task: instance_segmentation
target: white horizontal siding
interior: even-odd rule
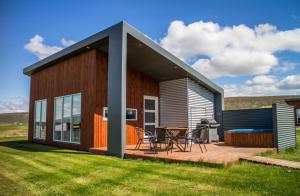
[[[187,90],[188,92],[188,109],[189,123],[189,127],[193,129],[195,128],[197,123],[199,123],[201,118],[214,119],[214,94],[210,91],[204,87],[193,81],[189,79],[188,80]]]
[[[278,150],[280,151],[288,148],[293,147],[296,145],[296,138],[294,112],[294,108],[286,104],[276,104],[276,114],[277,130],[277,134]]]
[[[160,115],[159,113],[160,119],[160,126],[179,127],[187,127],[188,125],[188,120],[187,97],[187,79],[177,79],[179,80],[174,80],[162,82],[160,84]]]

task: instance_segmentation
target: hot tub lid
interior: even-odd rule
[[[225,131],[228,132],[243,133],[253,133],[257,132],[255,133],[268,132],[273,132],[273,129],[263,128],[254,128],[252,129],[233,129]]]

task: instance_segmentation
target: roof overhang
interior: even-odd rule
[[[23,69],[24,74],[29,75],[29,76],[36,72],[49,66],[56,62],[78,53],[92,48],[96,48],[107,51],[110,34],[114,33],[115,29],[121,25],[122,25],[123,31],[127,33],[127,61],[128,65],[141,72],[159,81],[163,81],[188,77],[212,91],[216,93],[224,94],[223,89],[198,72],[153,41],[148,37],[136,29],[125,22],[121,22],[89,37],[42,60]]]

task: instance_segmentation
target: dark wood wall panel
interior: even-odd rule
[[[137,138],[135,131],[135,127],[143,127],[143,95],[155,96],[159,96],[159,83],[151,78],[133,69],[129,66],[127,66],[127,108],[136,108],[138,112],[138,121],[127,121],[126,128],[126,144],[136,144]],[[98,69],[101,69],[96,73],[99,73],[99,80],[97,83],[97,107],[96,111],[94,115],[95,119],[94,126],[95,126],[94,139],[94,147],[103,147],[107,145],[107,121],[103,121],[103,107],[107,107],[107,60],[107,56],[102,54],[98,54],[97,59]]]
[[[98,52],[97,55],[97,63],[96,74],[97,72],[96,88],[95,93],[96,91],[96,101],[95,99],[96,105],[96,109],[94,115],[94,147],[99,147],[106,146],[107,130],[106,132],[107,127],[107,123],[103,119],[103,107],[107,107],[108,77],[108,55],[104,53]]]
[[[107,145],[107,121],[103,121],[103,107],[107,107],[108,61],[108,54],[96,50],[92,50],[87,52],[81,53],[75,56],[51,66],[36,73],[31,76],[30,105],[29,128],[29,140],[33,142],[34,100],[47,99],[47,126],[46,141],[42,141],[34,140],[37,142],[83,150],[87,150],[93,147],[102,147]],[[82,144],[78,145],[56,142],[52,142],[54,109],[54,97],[61,96],[82,92],[82,114],[81,143]],[[126,144],[135,144],[137,141],[135,130],[135,126],[143,127],[143,95],[155,96],[159,96],[159,83],[151,78],[127,66],[127,108],[136,108],[138,111],[138,121],[128,121],[126,127]]]
[[[143,111],[143,99],[144,95],[153,96],[159,96],[159,83],[151,78],[133,69],[129,65],[127,68],[127,107],[130,108],[136,108],[138,112],[138,120],[136,121],[127,121],[126,132],[126,140],[127,144],[135,144],[137,141],[137,137],[135,131],[135,127],[143,127],[144,118]]]
[[[93,122],[93,113],[95,106],[95,99],[94,92],[96,88],[95,83],[96,85],[96,49],[77,55],[40,71],[31,76],[30,106],[29,131],[29,140],[33,141],[34,117],[34,100],[47,99],[47,116],[46,141],[35,141],[37,142],[85,150],[93,146]],[[56,142],[52,142],[52,137],[54,110],[54,97],[77,93],[82,92],[82,112],[81,145],[62,143]]]

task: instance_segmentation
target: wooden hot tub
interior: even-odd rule
[[[224,136],[224,141],[226,145],[236,146],[247,147],[268,147],[272,148],[273,146],[273,130],[271,129],[235,129],[231,130],[225,131]]]

